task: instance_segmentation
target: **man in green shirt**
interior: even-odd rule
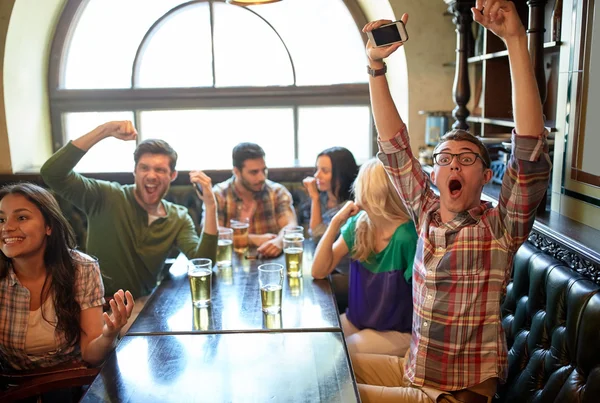
[[[52,156],[41,169],[42,178],[56,193],[82,210],[88,217],[87,253],[97,257],[104,277],[106,295],[112,295],[120,289],[129,289],[136,299],[136,308],[140,297],[148,296],[156,285],[158,276],[171,249],[174,245],[189,258],[206,257],[215,261],[217,242],[217,226],[216,205],[210,178],[201,172],[190,173],[190,181],[200,184],[204,194],[199,196],[205,205],[206,213],[202,237],[198,236],[194,223],[185,207],[163,200],[169,189],[170,184],[177,176],[176,166],[177,153],[163,140],[145,140],[138,145],[134,154],[135,166],[134,172],[135,184],[128,185],[87,178],[72,170],[90,148],[105,138],[112,137],[126,141],[136,139],[137,132],[130,121],[117,121],[106,123],[66,145]]]

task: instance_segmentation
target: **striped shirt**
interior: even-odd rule
[[[440,216],[440,200],[430,187],[428,177],[412,154],[407,131],[404,126],[392,140],[379,142],[379,158],[383,163],[396,189],[405,202],[419,234],[413,273],[413,304],[414,308],[411,346],[405,368],[406,375],[415,386],[425,386],[447,391],[458,390],[475,386],[488,379],[497,377],[503,382],[507,375],[507,349],[505,336],[501,325],[500,306],[511,273],[514,254],[528,236],[535,218],[535,210],[547,190],[551,166],[545,134],[541,137],[518,136],[513,132],[513,150],[505,171],[498,206],[483,202],[478,206],[458,214],[453,220],[443,223]]]
[[[0,370],[25,370],[51,366],[76,359],[81,359],[79,346],[67,346],[63,333],[54,332],[60,347],[57,350],[38,355],[26,354],[25,344],[30,312],[30,293],[28,289],[21,285],[13,269],[9,268],[8,275],[0,281]],[[76,266],[76,274],[74,288],[75,293],[74,297],[82,311],[88,308],[100,306],[104,303],[104,288],[99,267],[97,261],[89,256],[77,251],[72,251]],[[55,322],[57,318],[46,318],[51,322]]]
[[[262,191],[255,193],[256,207],[249,224],[249,233],[254,234],[265,234],[267,233],[278,234],[281,229],[278,223],[279,218],[290,215],[295,217],[295,212],[293,208],[293,201],[290,192],[281,184],[266,179],[265,185]],[[216,184],[213,188],[218,207],[217,208],[219,226],[229,227],[231,219],[240,219],[243,207],[243,201],[238,195],[235,189],[234,182],[234,176],[226,181]]]

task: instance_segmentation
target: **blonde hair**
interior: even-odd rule
[[[408,221],[409,217],[402,201],[387,174],[381,162],[375,157],[362,164],[353,186],[355,202],[366,211],[357,219],[355,230],[355,241],[351,253],[353,259],[366,262],[375,250],[376,240],[376,234],[374,225],[370,217],[382,217],[390,221],[402,223]]]

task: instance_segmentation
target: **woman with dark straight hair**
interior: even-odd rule
[[[351,188],[358,172],[358,168],[353,155],[349,150],[343,147],[331,147],[318,154],[316,164],[316,171],[314,177],[307,177],[302,181],[310,197],[310,218],[309,233],[316,238],[322,236],[334,215],[339,211],[346,201],[351,199]]]
[[[76,250],[75,237],[55,198],[45,189],[31,183],[22,183],[0,187],[0,366],[2,370],[25,370],[51,366],[69,361],[82,359],[92,365],[100,364],[108,353],[113,349],[120,330],[127,322],[134,304],[132,294],[118,290],[110,304],[112,314],[103,313],[104,288],[97,260]]]

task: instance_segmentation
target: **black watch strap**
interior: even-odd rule
[[[385,74],[387,71],[387,66],[385,62],[383,62],[383,67],[380,69],[372,69],[368,64],[367,66],[367,70],[368,74],[374,77],[380,76]]]

